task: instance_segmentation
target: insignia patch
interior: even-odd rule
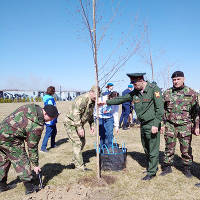
[[[160,93],[159,92],[155,92],[155,94],[156,98],[160,98]]]
[[[139,103],[141,101],[139,100],[134,100],[131,102],[135,103]]]

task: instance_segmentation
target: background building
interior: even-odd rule
[[[24,90],[12,89],[3,89],[5,90],[0,90],[0,98],[7,99],[13,99],[11,100],[18,99],[30,99],[41,98],[45,95],[45,91],[39,90]],[[61,101],[70,101],[74,99],[81,94],[86,92],[80,91],[70,91],[67,90],[63,91],[56,91],[54,97],[55,95],[56,100]]]

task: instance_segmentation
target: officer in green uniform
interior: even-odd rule
[[[116,105],[121,104],[128,101],[133,101],[135,108],[136,113],[139,120],[141,124],[141,140],[147,159],[148,164],[147,169],[147,175],[141,180],[150,180],[155,177],[158,169],[159,157],[160,135],[160,126],[164,112],[164,107],[163,100],[160,89],[158,87],[155,83],[151,83],[147,81],[145,81],[143,76],[147,73],[132,73],[127,75],[131,81],[134,86],[134,90],[128,94],[111,100],[107,100],[106,103],[109,105]]]

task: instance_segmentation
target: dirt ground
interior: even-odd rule
[[[44,188],[36,193],[28,195],[24,195],[24,188],[22,183],[17,178],[13,167],[9,170],[8,183],[17,183],[17,188],[1,193],[0,194],[0,200],[56,200],[60,199],[73,200],[133,200],[137,199],[146,200],[152,199],[153,200],[161,200],[200,199],[200,188],[196,188],[194,184],[200,181],[200,157],[199,153],[200,137],[193,136],[193,142],[192,142],[194,161],[192,168],[193,177],[189,179],[184,176],[182,172],[182,165],[180,155],[179,145],[177,145],[174,165],[172,173],[164,177],[159,176],[161,169],[161,165],[163,157],[164,145],[164,141],[163,136],[161,136],[160,159],[159,169],[156,177],[147,183],[140,179],[145,176],[145,170],[146,166],[145,157],[140,140],[140,132],[139,128],[132,128],[126,131],[120,129],[120,133],[115,136],[119,144],[125,143],[128,150],[127,159],[127,164],[125,169],[117,172],[113,171],[102,171],[101,176],[102,174],[101,180],[97,179],[96,166],[96,160],[95,145],[96,136],[91,136],[88,132],[88,126],[86,126],[86,145],[83,151],[83,155],[87,168],[91,169],[91,171],[85,172],[81,172],[74,169],[69,165],[72,156],[71,147],[63,126],[64,115],[69,108],[69,102],[57,102],[57,106],[59,110],[60,114],[57,126],[58,132],[56,139],[57,148],[49,149],[48,153],[40,153],[40,166],[42,170],[42,176]],[[15,109],[24,103],[8,103],[6,104],[0,104],[0,121]],[[43,136],[38,147],[40,149]]]

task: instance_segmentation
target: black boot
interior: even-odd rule
[[[163,176],[168,175],[166,174],[172,173],[172,169],[170,165],[167,165],[163,166],[163,167],[162,171],[160,175]]]
[[[196,183],[195,185],[196,187],[200,187],[200,183]]]
[[[26,196],[28,194],[34,193],[32,192],[37,192],[39,190],[38,186],[35,185],[31,182],[33,181],[26,181],[28,182],[23,182],[25,187],[25,192]]]
[[[188,178],[192,178],[193,175],[192,175],[190,166],[186,165],[184,167],[184,172],[183,170],[184,175]]]
[[[9,185],[4,181],[0,181],[0,192],[2,192],[12,189],[16,187],[16,185],[12,184],[14,185]]]
[[[128,127],[123,125],[123,129],[122,127],[123,130],[128,130],[129,128]]]
[[[147,181],[148,181],[152,179],[156,176],[156,174],[154,175],[149,175],[147,174],[146,176],[141,179]]]

